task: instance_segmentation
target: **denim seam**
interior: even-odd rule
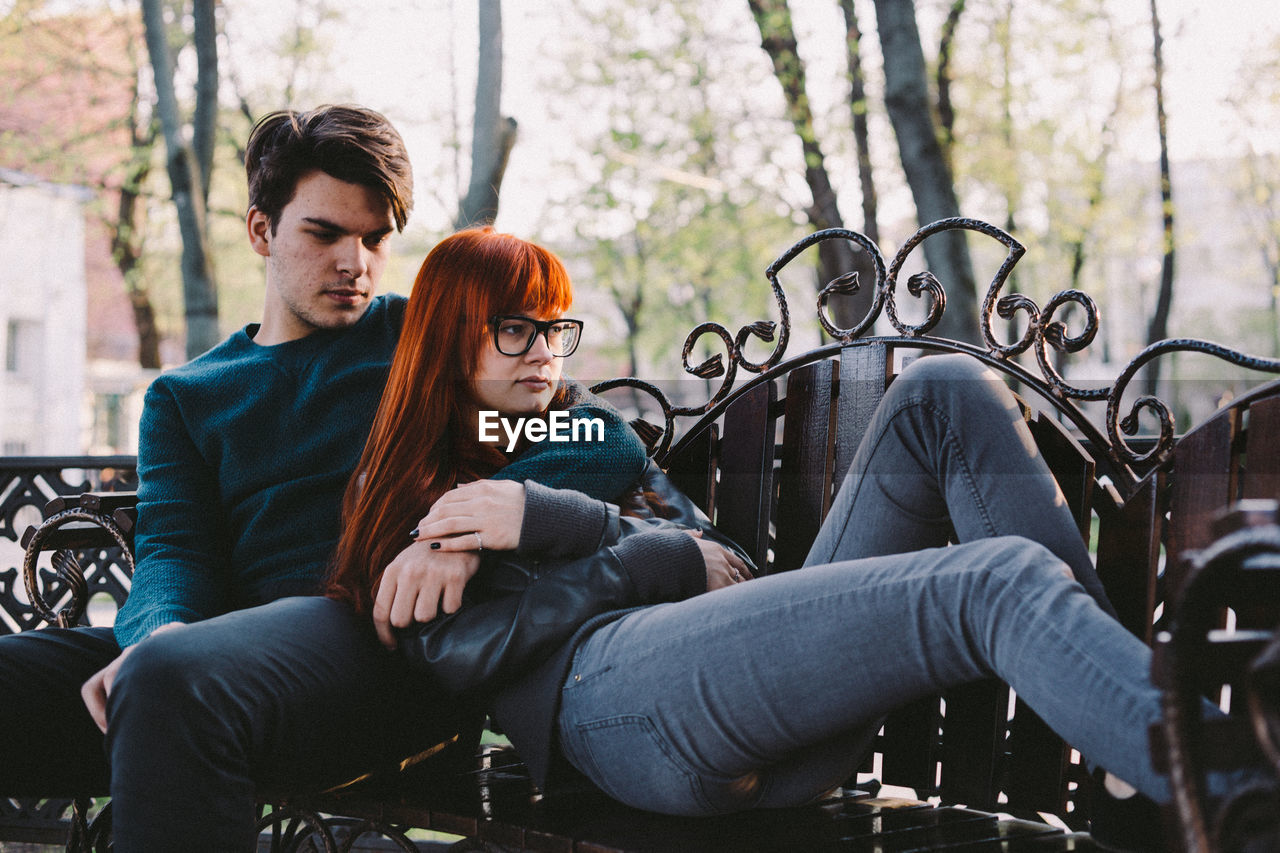
[[[790,598],[769,606],[764,606],[749,613],[735,615],[734,619],[744,618],[762,619],[774,613],[845,595],[861,595],[865,590],[834,590],[826,589],[802,598]],[[652,644],[650,654],[672,642],[681,640],[689,634],[699,632],[707,628],[718,628],[730,625],[731,621],[722,617],[712,621],[703,622],[693,626],[687,632],[670,634]],[[896,577],[883,582],[886,584],[913,583],[915,579],[911,577]],[[729,587],[722,590],[717,590],[704,595],[729,594],[734,587]],[[827,564],[833,566],[848,562],[859,562],[855,560],[842,560]],[[767,582],[770,575],[752,582],[753,583]],[[950,571],[961,571],[964,569],[954,569]],[[626,617],[618,622],[625,621]]]
[[[1124,682],[1116,678],[1111,670],[1111,661],[1097,657],[1094,653],[1094,647],[1076,643],[1073,635],[1061,630],[1061,623],[1053,620],[1043,620],[1049,622],[1045,629],[1065,648],[1069,648],[1091,663],[1098,671],[1098,677],[1114,688],[1119,688],[1128,699],[1129,693]],[[1023,606],[1032,610],[1039,599],[1024,594],[1022,590],[1014,588],[1010,590],[1016,595]],[[1087,592],[1080,586],[1080,592],[1088,597]]]
[[[574,726],[578,731],[581,745],[586,753],[587,759],[595,770],[594,778],[609,778],[602,771],[591,744],[591,739],[583,736],[588,732],[621,727],[637,727],[685,778],[700,808],[710,813],[718,811],[709,801],[702,787],[702,777],[673,748],[668,741],[660,732],[648,714],[623,714],[582,722],[575,722]]]
[[[887,416],[871,447],[872,453],[877,448],[896,419],[910,408],[921,408],[926,410],[936,419],[944,423],[947,428],[944,433],[946,443],[959,461],[965,483],[982,519],[989,536],[998,535],[991,520],[989,512],[975,484],[971,468],[963,452],[965,446],[954,436],[952,420],[928,398],[919,395],[904,398]],[[851,512],[844,522],[829,554],[822,560],[809,563],[813,565],[832,562],[854,519]],[[857,503],[865,478],[860,474],[852,502]]]

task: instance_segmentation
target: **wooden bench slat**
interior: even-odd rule
[[[884,346],[843,347],[839,360],[839,380],[836,403],[836,431],[831,483],[833,492],[838,490],[849,469],[860,442],[866,431],[873,413],[887,390],[891,367],[891,352]]]
[[[90,492],[82,495],[79,502],[80,507],[89,511],[97,512],[109,515],[114,513],[118,509],[135,507],[137,503],[137,492]]]
[[[45,550],[76,550],[115,547],[116,541],[103,527],[86,522],[70,522],[49,533],[44,539]],[[37,527],[31,526],[23,533],[20,544],[25,549],[29,546],[36,533]]]
[[[795,569],[802,565],[829,506],[831,491],[829,466],[831,442],[832,399],[835,390],[833,376],[835,365],[832,361],[822,361],[793,370],[787,380],[774,557],[774,571]]]
[[[1275,396],[1256,401],[1249,407],[1246,431],[1246,464],[1242,485],[1242,497],[1248,499],[1280,499],[1280,415],[1280,389]]]
[[[1013,719],[1009,722],[1008,760],[1004,788],[1009,798],[1009,807],[1024,812],[1058,812],[1061,808],[1068,769],[1070,749],[1029,706],[1019,698],[1016,702]]]
[[[1219,413],[1201,427],[1185,436],[1175,448],[1172,457],[1174,475],[1170,482],[1169,525],[1166,577],[1166,593],[1172,597],[1181,586],[1186,569],[1182,555],[1189,550],[1203,548],[1212,541],[1211,521],[1234,497],[1231,489],[1233,441],[1238,432],[1239,412],[1233,408]]]
[[[730,405],[726,411],[719,447],[719,481],[716,487],[715,520],[719,529],[742,547],[763,571],[767,565],[773,494],[776,410],[776,384],[770,381],[760,384]]]
[[[937,788],[937,752],[941,719],[940,701],[938,697],[928,697],[898,709],[889,715],[885,721],[878,748],[882,755],[881,777],[892,784],[912,787],[921,797],[933,795]]]
[[[1003,751],[1005,737],[1009,690],[1002,682],[990,679],[947,690],[940,754],[941,766],[941,794],[946,802],[959,802],[979,808],[994,808],[997,804],[1000,769],[998,760]]]
[[[718,430],[715,424],[708,424],[681,442],[676,453],[666,461],[666,473],[676,487],[687,496],[709,517],[714,517],[715,482],[714,477],[716,452],[718,444]]]
[[[1068,433],[1060,423],[1040,411],[1028,424],[1036,444],[1059,485],[1083,536],[1088,543],[1091,533],[1092,505],[1096,466],[1076,439]]]
[[[1163,521],[1162,498],[1167,492],[1167,474],[1157,470],[1140,482],[1132,495],[1119,507],[1112,494],[1099,494],[1096,504],[1099,520],[1097,570],[1106,592],[1124,626],[1147,644],[1151,644]]]

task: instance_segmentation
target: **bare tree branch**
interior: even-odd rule
[[[500,190],[509,156],[517,136],[517,123],[513,118],[501,116],[500,105],[502,82],[502,33],[500,0],[480,0],[478,6],[480,39],[471,163],[471,176],[466,196],[460,202],[455,224],[458,228],[495,221],[497,215]]]

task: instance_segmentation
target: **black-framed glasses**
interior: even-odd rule
[[[489,320],[496,348],[501,354],[509,356],[521,356],[528,352],[539,334],[544,336],[554,357],[567,357],[575,351],[580,340],[584,321],[566,318],[543,321],[522,315],[498,315]]]

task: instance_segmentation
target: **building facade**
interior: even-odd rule
[[[0,354],[0,456],[76,455],[83,450],[82,413],[85,385],[86,302],[84,203],[91,197],[84,188],[48,183],[16,171],[0,169]]]

